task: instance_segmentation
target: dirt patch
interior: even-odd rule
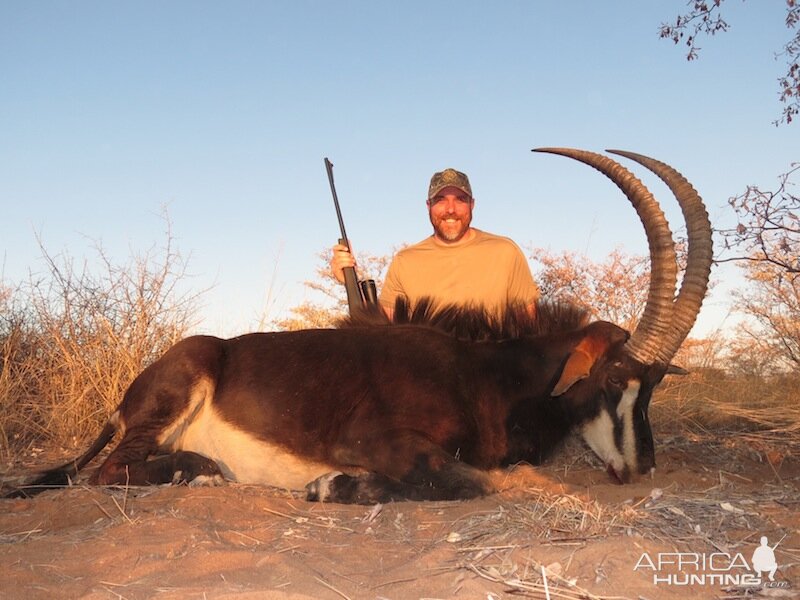
[[[537,469],[523,467],[493,475],[502,492],[473,502],[401,503],[373,507],[310,504],[290,492],[254,486],[230,485],[217,488],[162,487],[118,489],[89,488],[82,483],[29,500],[0,500],[0,598],[254,598],[299,599],[514,598],[694,598],[797,597],[800,586],[800,468],[790,455],[725,438],[708,443],[677,436],[661,442],[656,476],[627,486],[613,485],[585,452],[573,446],[553,465]],[[761,536],[768,536],[779,566],[773,587],[745,585],[754,574],[735,561],[739,554],[749,563]],[[19,464],[8,472],[21,473]]]

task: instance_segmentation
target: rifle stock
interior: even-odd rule
[[[345,267],[343,270],[345,281],[345,286],[348,304],[349,312],[352,316],[354,310],[358,307],[362,307],[364,302],[356,273],[354,267]],[[345,238],[340,238],[338,243],[350,248],[349,241]]]

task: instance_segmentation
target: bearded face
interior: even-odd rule
[[[441,241],[448,243],[456,242],[462,239],[469,229],[472,217],[472,211],[474,204],[474,200],[460,189],[453,187],[443,188],[435,197],[428,200],[429,216],[434,229],[434,235]]]

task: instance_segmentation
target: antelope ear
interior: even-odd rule
[[[602,323],[597,323],[590,326],[590,330],[584,338],[577,344],[568,357],[559,379],[551,393],[551,397],[559,396],[566,392],[578,381],[589,376],[590,371],[597,360],[608,349],[612,343],[619,341],[620,334],[615,331],[610,334],[601,330]],[[623,331],[621,335],[628,336]]]
[[[592,357],[589,353],[581,349],[579,344],[573,351],[568,358],[558,381],[552,391],[551,396],[559,396],[566,392],[570,387],[578,381],[588,376],[595,361],[596,357]]]

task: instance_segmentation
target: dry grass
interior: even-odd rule
[[[777,475],[783,461],[800,454],[800,375],[733,376],[711,366],[684,377],[669,378],[656,392],[651,411],[661,452],[668,448],[701,457],[713,480],[701,491],[654,489],[644,498],[618,503],[600,502],[578,495],[528,488],[522,501],[499,496],[495,509],[449,521],[444,535],[417,543],[455,548],[458,558],[440,569],[467,572],[502,586],[517,597],[601,599],[567,577],[571,566],[534,558],[531,550],[545,546],[579,548],[610,537],[639,538],[698,551],[707,548],[727,552],[753,545],[752,532],[772,532],[774,527],[764,507],[798,508],[796,482],[782,486]],[[11,463],[33,447],[63,448],[80,446],[99,429],[131,380],[149,363],[185,333],[191,322],[195,297],[178,294],[186,263],[171,249],[169,238],[163,250],[136,257],[118,267],[99,250],[101,273],[75,268],[72,260],[44,255],[50,270],[45,278],[20,287],[9,295],[0,294],[0,458]],[[324,518],[307,510],[266,511],[300,538],[314,540],[321,529],[350,535],[355,530],[330,516]],[[741,486],[746,476],[730,470],[741,455],[773,467],[776,483]],[[108,519],[132,523],[128,500],[154,490],[111,490],[113,509],[99,507]],[[596,461],[588,450],[573,442],[557,457],[555,467],[565,472]],[[381,507],[372,508],[364,521],[391,541],[408,542],[411,535],[395,521],[379,527]],[[4,543],[23,543],[40,534],[40,528],[5,533]],[[347,598],[346,593],[320,578],[318,582],[340,597]],[[783,548],[796,565],[800,558],[797,548]]]
[[[122,265],[114,264],[100,247],[96,248],[96,272],[88,271],[85,261],[79,268],[69,256],[54,256],[41,248],[47,268],[44,275],[12,289],[0,284],[0,457],[7,460],[16,454],[36,446],[75,448],[94,435],[120,400],[127,385],[148,364],[186,333],[192,321],[197,294],[180,294],[180,286],[187,264],[173,248],[168,226],[164,247],[132,257]],[[719,334],[705,340],[686,340],[678,358],[681,364],[701,367],[685,378],[669,377],[655,394],[651,415],[659,429],[700,436],[710,433],[732,432],[783,455],[800,454],[800,373],[769,375],[731,375],[716,366],[722,363],[729,343]],[[386,258],[370,258],[378,271],[385,267]]]
[[[149,519],[194,519],[211,527],[204,548],[216,548],[227,543],[260,549],[272,556],[297,551],[318,566],[329,548],[344,548],[358,540],[391,553],[403,548],[411,555],[425,555],[436,558],[422,563],[413,578],[421,582],[435,575],[452,574],[454,583],[478,576],[513,598],[610,600],[621,596],[597,591],[608,590],[609,567],[618,578],[620,566],[604,566],[603,554],[625,546],[640,548],[622,562],[628,571],[643,548],[662,548],[696,552],[751,552],[760,533],[776,540],[788,529],[783,516],[775,517],[779,507],[795,512],[798,501],[797,481],[764,480],[755,482],[728,470],[745,444],[724,444],[725,435],[695,439],[687,432],[664,440],[661,449],[673,454],[684,452],[709,476],[707,484],[650,489],[648,495],[610,501],[606,498],[593,499],[581,490],[566,492],[531,484],[507,494],[500,494],[474,508],[463,502],[434,502],[411,506],[403,503],[365,507],[310,504],[297,501],[297,494],[254,486],[235,486],[226,490],[200,491],[182,498],[204,508],[194,514],[187,504],[177,513],[175,498],[143,509],[141,499],[159,496],[160,488],[85,489],[109,522],[139,525]],[[351,591],[354,578],[334,567],[332,571],[320,571],[317,583],[343,598],[367,597]],[[210,507],[244,499],[245,518],[221,529],[222,512],[209,518]],[[391,593],[408,581],[407,570],[364,587],[373,596],[400,597]],[[781,572],[791,580],[800,556],[800,550],[788,540],[782,545]],[[585,451],[574,442],[557,459],[566,469],[584,467]],[[27,526],[8,533],[6,543],[21,544],[43,535],[36,527]],[[727,598],[753,597],[752,589],[720,596]],[[593,549],[606,548],[593,553],[598,563],[588,563],[585,554]],[[262,495],[283,502],[260,502]]]
[[[759,507],[770,505],[797,508],[797,487],[770,484],[741,491],[742,474],[728,471],[741,455],[773,467],[776,477],[783,461],[800,454],[800,375],[735,376],[708,367],[683,378],[669,378],[655,394],[651,410],[661,451],[668,447],[703,457],[703,465],[717,476],[703,492],[653,490],[648,497],[625,503],[599,502],[576,495],[527,488],[525,502],[499,500],[495,511],[463,517],[449,524],[449,535],[430,544],[453,544],[459,559],[441,568],[470,573],[503,586],[519,597],[600,599],[565,575],[571,566],[534,560],[529,551],[536,546],[583,547],[603,538],[630,536],[699,550],[706,547],[728,552],[752,543],[751,531],[770,531],[770,523]],[[99,274],[74,269],[72,261],[46,256],[50,269],[48,278],[19,288],[10,296],[0,297],[0,457],[11,463],[30,447],[73,448],[95,434],[133,378],[150,362],[185,333],[191,321],[195,296],[179,296],[177,292],[185,264],[168,245],[160,254],[135,257],[123,266],[115,266],[98,250],[104,270]],[[557,457],[555,467],[565,472],[593,461],[591,453],[574,441]],[[271,516],[286,520],[296,532],[308,529],[307,539],[314,539],[314,529],[333,527],[303,513],[271,511]],[[120,504],[115,501],[115,508],[126,520],[127,489]],[[24,541],[37,533],[35,529],[14,533]],[[347,598],[345,593],[321,581],[330,591]]]
[[[735,483],[727,481],[700,492],[682,491],[676,494],[654,489],[651,495],[636,502],[609,505],[573,496],[556,495],[530,490],[535,495],[531,503],[502,505],[494,513],[479,515],[453,525],[456,532],[451,539],[457,541],[465,558],[459,566],[492,581],[499,582],[523,597],[574,598],[601,599],[561,574],[569,570],[569,564],[554,563],[545,565],[518,551],[544,544],[583,547],[593,541],[620,535],[662,542],[666,547],[734,553],[753,548],[756,531],[772,531],[770,521],[761,514],[761,508],[772,503],[791,503],[796,497],[797,489],[769,484],[760,492],[738,492]],[[787,550],[787,554],[798,560],[797,550]]]
[[[704,439],[730,442],[734,437],[737,443],[747,442],[754,450],[762,453],[774,465],[785,457],[800,455],[800,374],[782,374],[761,377],[728,375],[717,369],[705,369],[687,376],[668,379],[655,393],[650,413],[651,419],[660,430],[694,437],[695,441]]]
[[[520,551],[529,550],[542,545],[581,547],[593,540],[624,532],[637,520],[637,515],[626,508],[610,507],[594,501],[567,494],[556,495],[541,490],[531,489],[526,491],[530,499],[523,503],[501,504],[495,512],[473,516],[453,524],[448,541],[458,544],[463,560],[457,565],[493,582],[500,583],[520,597],[575,598],[598,600],[602,598],[577,585],[577,581],[564,575],[570,566],[556,562],[545,564],[526,553],[523,563],[520,559]]]
[[[185,263],[171,247],[169,234],[165,247],[130,259],[123,265],[114,265],[101,248],[97,249],[99,272],[90,272],[85,265],[79,269],[69,257],[55,257],[42,250],[48,270],[45,276],[22,284],[5,296],[0,309],[0,458],[7,459],[34,446],[74,447],[96,432],[121,399],[125,388],[143,368],[182,336],[191,323],[196,295],[179,295],[178,285],[184,274]]]

